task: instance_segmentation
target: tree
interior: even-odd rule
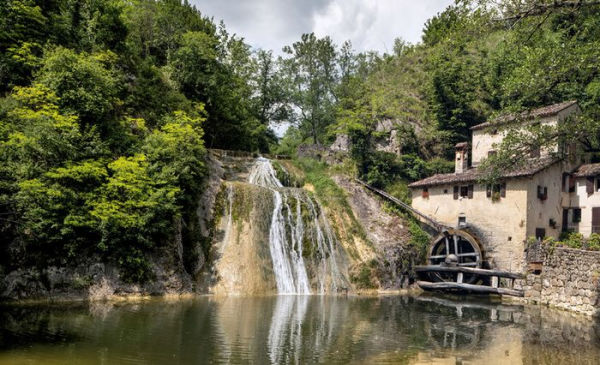
[[[284,47],[284,52],[289,56],[282,61],[285,73],[289,83],[290,97],[294,112],[292,120],[296,122],[304,133],[312,138],[314,144],[319,144],[323,142],[326,135],[326,128],[334,121],[335,103],[335,91],[338,79],[338,72],[336,66],[336,59],[337,53],[332,40],[328,37],[318,39],[313,33],[303,34],[300,41],[296,42],[291,46]]]
[[[0,93],[4,93],[16,85],[25,86],[37,64],[41,49],[42,40],[47,24],[47,18],[43,13],[41,7],[31,0],[8,0],[0,3]]]
[[[59,104],[62,109],[78,115],[84,127],[89,126],[97,126],[105,135],[111,127],[110,122],[115,120],[117,109],[121,103],[119,99],[120,85],[119,74],[115,69],[116,55],[111,52],[105,52],[90,54],[84,52],[78,53],[66,48],[59,47],[53,50],[46,52],[38,76],[36,80],[52,90],[59,98]]]
[[[285,91],[284,81],[277,63],[273,56],[271,51],[260,50],[255,54],[255,59],[257,70],[254,74],[253,80],[256,90],[254,97],[255,112],[261,124],[268,126],[272,122],[278,122],[285,121],[291,113],[288,102],[288,96]]]

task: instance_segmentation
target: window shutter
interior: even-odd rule
[[[453,191],[454,196],[453,194],[453,196],[454,200],[458,200],[459,194],[459,188],[458,186],[454,186]]]
[[[547,187],[544,187],[543,192],[543,200],[547,200],[548,195],[548,191]]]
[[[569,175],[569,192],[575,192],[575,177],[573,175]]]
[[[592,232],[597,234],[600,230],[600,207],[593,207],[592,210]]]
[[[594,179],[589,177],[586,180],[586,191],[588,195],[589,195],[593,194],[594,190]]]
[[[473,197],[473,195],[474,185],[468,185],[468,199],[472,199]]]
[[[563,209],[562,220],[562,229],[563,231],[567,231],[568,227],[568,221],[569,213],[568,215],[569,210],[567,209]]]
[[[500,196],[504,198],[505,196],[506,198],[506,183],[502,183],[500,186]]]

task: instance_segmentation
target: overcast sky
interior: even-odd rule
[[[299,39],[302,33],[314,32],[320,37],[328,34],[338,45],[348,39],[352,41],[353,47],[356,51],[375,50],[382,52],[392,52],[393,40],[398,37],[413,43],[419,43],[424,22],[451,4],[454,0],[189,0],[205,15],[214,17],[215,21],[224,20],[229,31],[245,38],[252,47],[274,50],[279,55],[283,46],[291,44]]]

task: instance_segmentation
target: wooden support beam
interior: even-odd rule
[[[509,278],[514,279],[522,279],[524,276],[521,274],[498,270],[493,270],[474,268],[470,268],[462,266],[457,267],[453,266],[427,265],[423,266],[416,266],[414,271],[421,272],[458,272],[481,275],[482,276],[493,276]]]
[[[462,272],[458,272],[457,277],[457,283],[463,283],[463,274]]]
[[[498,288],[499,286],[499,277],[497,276],[492,276],[491,279],[491,286],[494,288]]]
[[[425,223],[432,227],[439,232],[443,232],[447,227],[434,219],[415,209],[411,206],[405,203],[394,197],[382,190],[376,188],[359,179],[354,179],[355,181],[376,193],[391,201],[415,215],[425,220],[424,224]]]
[[[520,290],[504,288],[493,288],[488,286],[482,285],[467,284],[463,283],[447,282],[437,282],[435,283],[423,281],[418,281],[417,283],[422,289],[427,290],[455,290],[486,294],[494,294],[515,296],[520,297],[524,297],[524,292]]]

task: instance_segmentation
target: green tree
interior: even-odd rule
[[[121,102],[119,98],[120,76],[115,69],[116,55],[111,52],[106,52],[91,54],[83,52],[79,54],[67,48],[59,47],[45,54],[39,74],[36,80],[51,89],[59,98],[59,104],[62,109],[78,115],[84,127],[95,125],[106,135],[111,127],[110,122],[115,120],[116,113]]]
[[[291,119],[298,124],[300,129],[306,136],[310,136],[315,144],[323,143],[327,133],[327,127],[334,121],[336,97],[335,93],[338,80],[338,72],[336,63],[337,51],[330,37],[318,38],[312,33],[302,35],[301,40],[290,46],[284,47],[284,52],[289,56],[282,61],[285,74],[288,80],[290,99],[294,113]]]

